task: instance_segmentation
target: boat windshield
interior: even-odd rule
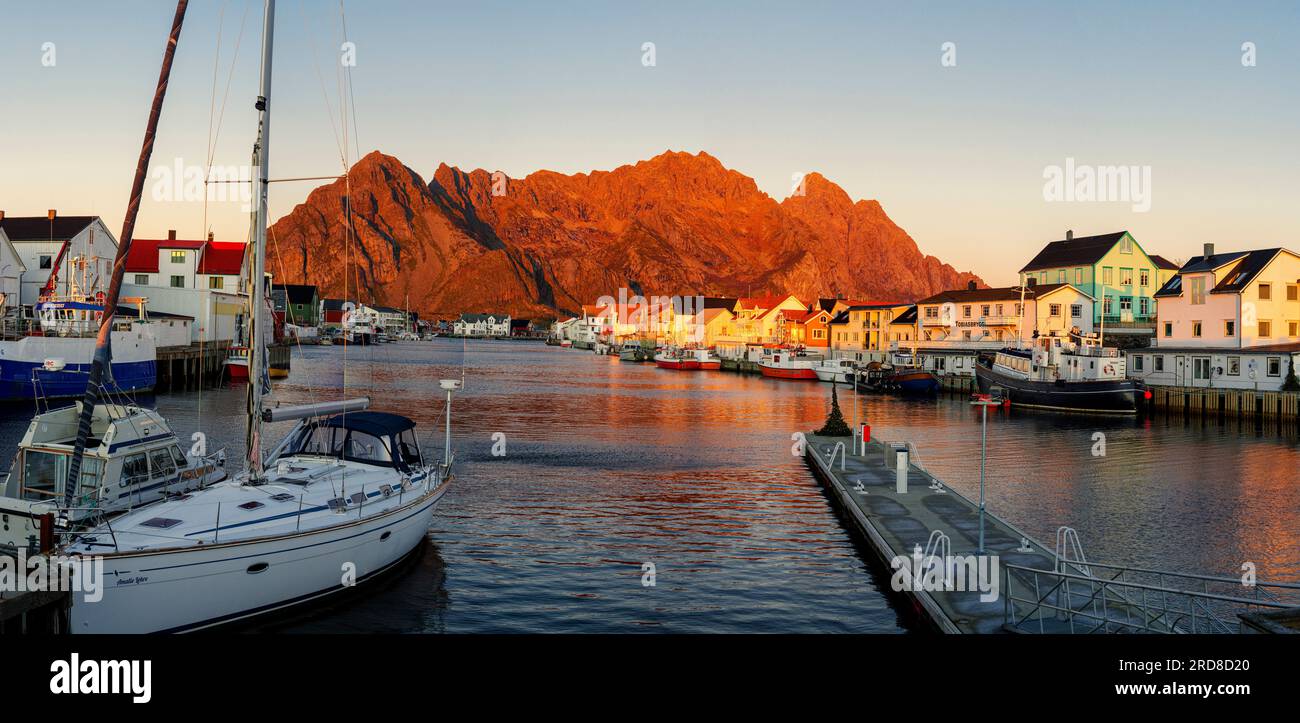
[[[362,431],[330,426],[314,425],[301,436],[296,446],[285,451],[284,456],[301,455],[334,457],[363,463],[387,466],[392,466],[393,458],[386,439]]]

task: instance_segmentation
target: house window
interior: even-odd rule
[[[1293,301],[1300,300],[1300,286],[1294,285],[1287,285],[1287,301]]]
[[[1125,286],[1131,286],[1133,277],[1133,268],[1120,268],[1120,285]]]
[[[1127,254],[1132,253],[1132,240],[1126,236],[1121,239],[1120,244],[1120,249],[1121,253]]]
[[[1019,303],[1016,303],[1015,308],[1015,312],[1017,317],[1023,316],[1023,304]]]
[[[1042,271],[1039,275],[1039,284],[1047,284],[1047,271]]]
[[[1235,337],[1235,320],[1225,320],[1224,325],[1224,337]]]
[[[52,257],[49,255],[41,255],[39,258],[39,269],[52,269]]]
[[[1257,336],[1265,338],[1271,337],[1271,320],[1259,320],[1258,323]]]
[[[1061,304],[1049,304],[1049,316],[1054,317],[1059,317],[1061,314]]]
[[[1139,302],[1140,315],[1144,317],[1149,316],[1150,310],[1150,299],[1146,297],[1140,297]]]
[[[1004,315],[1004,308],[1003,304],[996,304],[996,314],[999,318]]]
[[[1083,308],[1082,304],[1071,304],[1071,317],[1074,319],[1078,319],[1082,318],[1082,314]]]
[[[985,317],[989,316],[990,312],[990,306],[986,304],[981,306],[981,316]]]
[[[1102,272],[1103,270],[1102,278],[1103,284],[1109,285],[1113,283],[1113,267],[1103,267]]]
[[[972,305],[963,305],[963,318],[970,318],[972,313]]]
[[[1192,337],[1198,338],[1202,336],[1202,325],[1201,321],[1192,321]]]
[[[1112,314],[1112,305],[1113,297],[1106,295],[1108,296],[1104,296],[1103,303],[1103,313],[1107,315]]]
[[[1190,303],[1194,305],[1202,305],[1205,303],[1206,287],[1205,276],[1199,276],[1189,279],[1190,299]]]
[[[1267,283],[1260,283],[1258,286],[1258,298],[1261,300],[1271,300],[1271,284]]]
[[[1153,355],[1153,371],[1158,372],[1163,372],[1164,368],[1164,355]]]
[[[971,340],[971,331],[969,330],[964,330],[963,333],[963,338],[966,342]]]
[[[1134,371],[1143,371],[1144,359],[1143,355],[1136,355],[1133,357],[1134,367]]]
[[[1240,356],[1229,356],[1227,359],[1227,374],[1231,376],[1240,376]]]
[[[1066,283],[1066,271],[1062,268],[1058,273],[1058,283]]]
[[[1083,283],[1083,268],[1075,268],[1075,281],[1076,285]]]
[[[927,319],[933,319],[938,317],[938,308],[934,306],[926,306],[925,309],[925,315]]]
[[[172,275],[170,278],[170,286],[173,288],[185,288],[185,277],[182,275]]]
[[[1149,286],[1150,282],[1150,270],[1144,268],[1139,271],[1139,284],[1141,287],[1145,287]]]
[[[1124,296],[1126,297],[1120,297],[1120,304],[1121,312],[1132,312],[1132,297]]]
[[[1271,377],[1277,377],[1281,375],[1281,361],[1280,357],[1268,357],[1266,363],[1267,375]]]
[[[148,274],[136,274],[134,277],[135,281],[133,282],[138,285],[148,285],[149,279]]]
[[[1297,332],[1300,331],[1300,322],[1292,321],[1288,324],[1289,332],[1289,337],[1295,337],[1298,335]]]
[[[172,263],[185,263],[186,259],[186,252],[182,250],[174,250],[170,252],[170,259]]]

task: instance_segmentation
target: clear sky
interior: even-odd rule
[[[428,178],[440,162],[521,176],[542,168],[569,173],[612,168],[669,150],[708,151],[779,199],[789,194],[792,174],[818,170],[856,198],[875,198],[924,250],[996,284],[1008,282],[1041,245],[1074,228],[1077,236],[1128,228],[1149,252],[1185,259],[1210,240],[1221,248],[1300,247],[1300,2],[1205,2],[533,2],[347,1],[347,38],[355,44],[356,147],[392,154]],[[95,213],[119,230],[174,2],[167,0],[0,2],[0,208],[11,215]],[[216,106],[220,106],[242,20],[244,25],[214,164],[246,165],[253,138],[261,1],[193,0],[180,44],[152,166],[204,165],[219,48]],[[338,174],[339,3],[323,0],[281,0],[278,6],[272,177]],[[1150,211],[1137,213],[1132,202],[1046,202],[1044,171],[1071,158],[1080,166],[1137,166],[1150,171]],[[198,237],[204,229],[202,201],[153,201],[152,178],[136,235]],[[221,239],[244,239],[249,221],[237,201],[209,205],[208,224]],[[304,199],[313,183],[273,187],[273,219]],[[955,67],[942,65],[944,43],[955,43]],[[655,43],[655,66],[642,65],[645,42]],[[1255,44],[1255,66],[1241,64],[1246,41]]]

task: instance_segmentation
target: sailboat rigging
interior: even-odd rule
[[[103,560],[105,577],[116,580],[93,605],[83,604],[84,593],[74,597],[71,618],[73,632],[180,632],[220,625],[310,602],[348,588],[347,577],[359,582],[387,571],[416,550],[428,531],[434,508],[448,489],[453,476],[450,431],[452,393],[462,387],[458,379],[439,382],[446,395],[446,441],[441,462],[424,456],[411,420],[401,415],[369,410],[369,398],[267,408],[266,358],[266,254],[272,69],[275,0],[264,0],[261,82],[255,106],[260,117],[254,155],[257,165],[249,287],[250,298],[249,383],[247,406],[248,453],[245,470],[234,478],[133,509],[112,520],[74,534],[62,551],[74,555],[94,555]],[[264,422],[296,422],[284,438],[264,452]]]

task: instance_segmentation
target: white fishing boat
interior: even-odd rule
[[[48,549],[53,543],[55,515],[62,514],[68,527],[76,529],[176,494],[190,492],[226,478],[224,451],[205,454],[184,451],[165,419],[155,411],[132,405],[102,404],[94,408],[89,439],[79,470],[79,483],[69,506],[63,506],[69,461],[73,455],[82,405],[74,405],[37,414],[24,434],[8,476],[0,478],[0,551],[14,551],[20,548]]]
[[[253,157],[257,173],[253,215],[249,370],[246,469],[231,479],[135,509],[76,534],[60,549],[65,554],[97,557],[107,581],[96,601],[83,591],[74,593],[70,629],[77,633],[179,632],[206,628],[288,608],[334,594],[388,570],[415,551],[427,532],[434,508],[451,482],[451,395],[461,382],[446,379],[446,442],[441,465],[425,457],[416,438],[412,421],[399,415],[370,411],[368,398],[268,409],[263,401],[271,389],[263,381],[267,324],[265,276],[274,0],[265,0],[257,145]],[[184,3],[178,5],[139,169],[145,167],[184,13]],[[287,437],[263,454],[264,423],[297,421]],[[74,449],[88,446],[88,425],[83,414]],[[76,479],[83,455],[73,452],[67,477]],[[138,172],[133,196],[142,188],[142,173]],[[72,507],[69,491],[65,490],[64,508]]]
[[[814,367],[814,372],[819,380],[827,382],[837,382],[852,385],[857,369],[854,361],[846,359],[829,359],[822,362]]]

